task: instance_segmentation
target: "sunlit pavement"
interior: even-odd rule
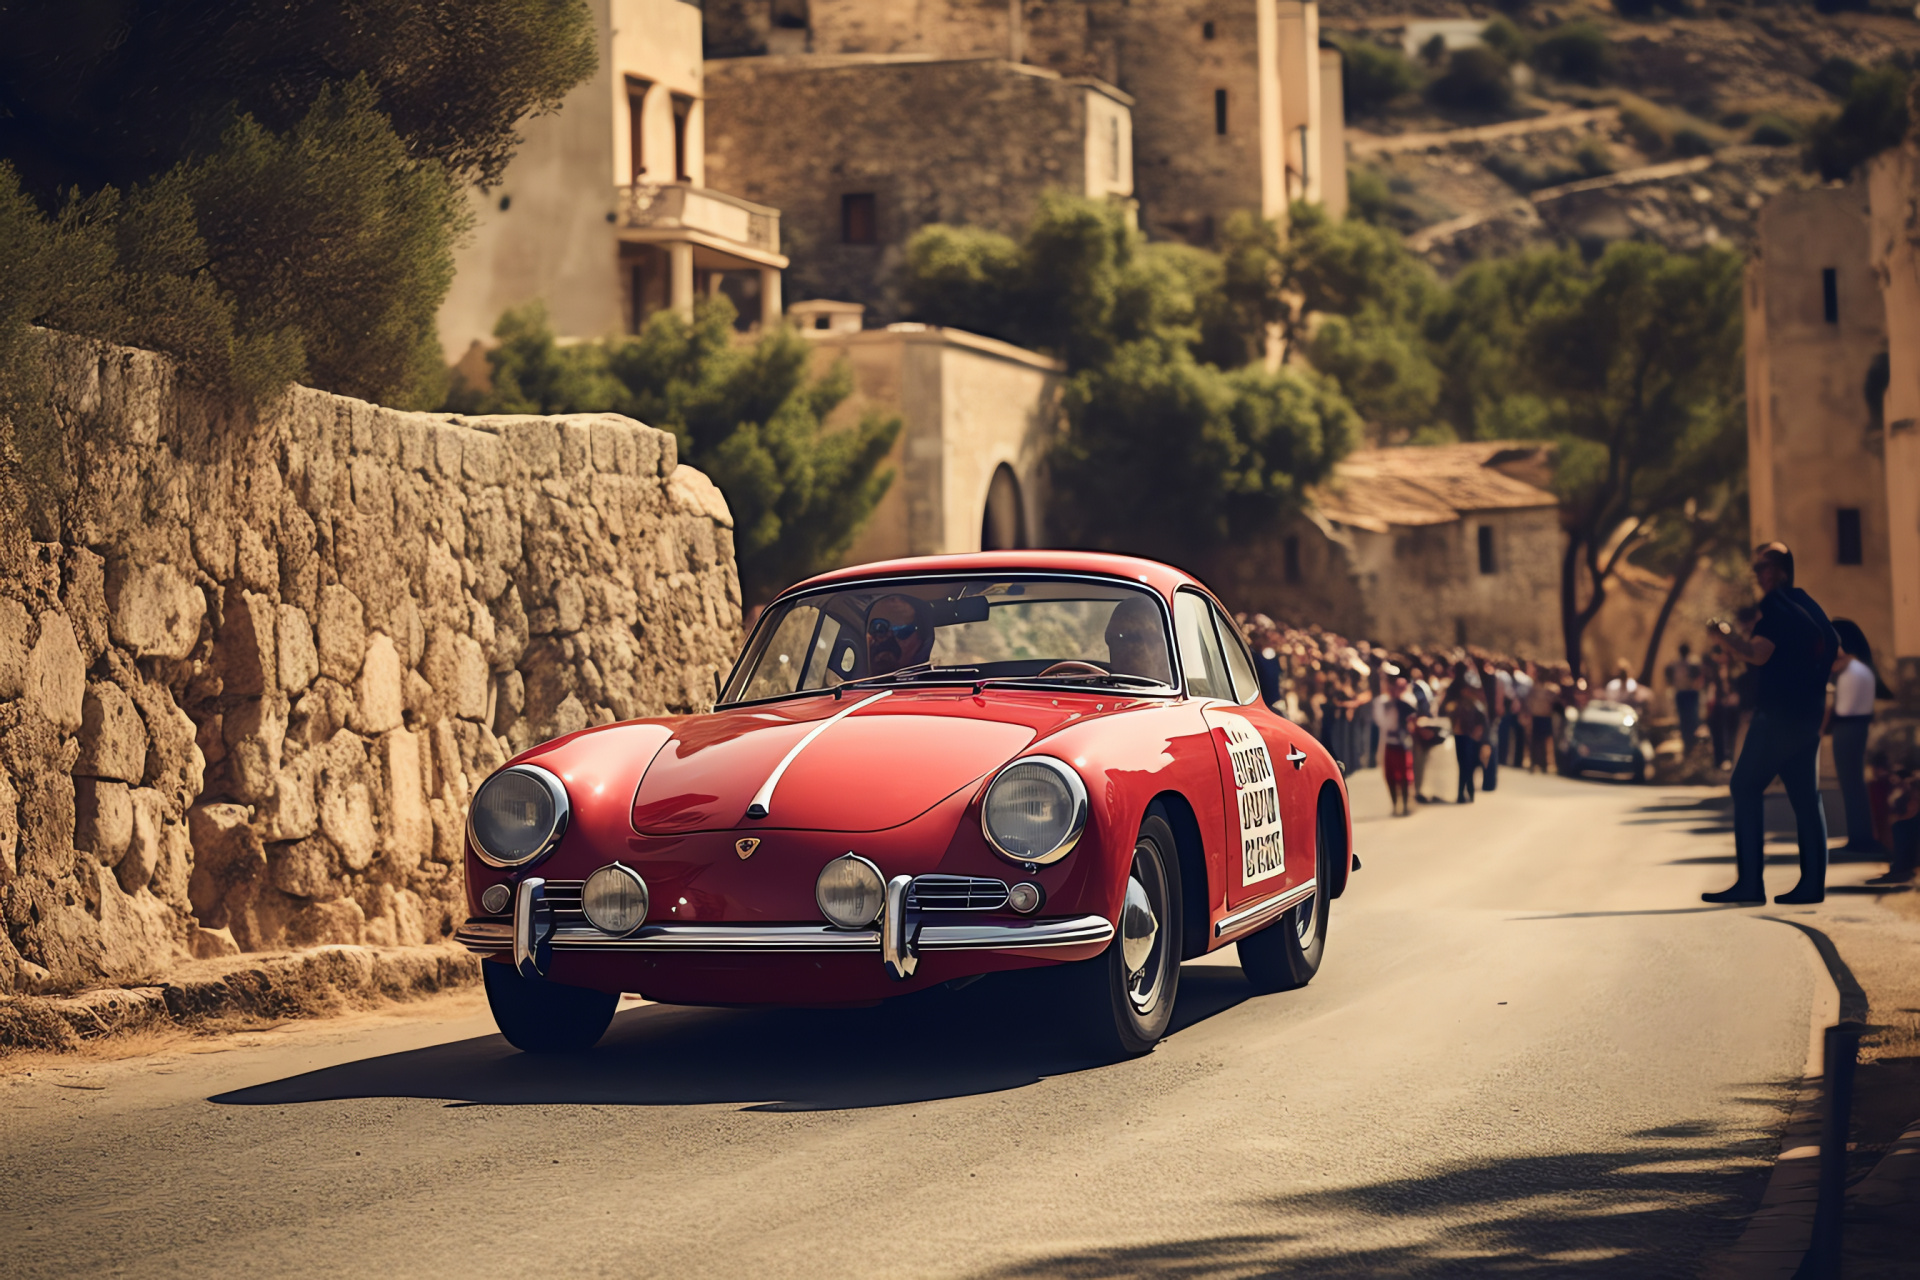
[[[1108,1065],[1080,1058],[995,980],[865,1012],[735,1012],[639,1006],[622,1013],[598,1052],[577,1061],[532,1060],[508,1049],[470,993],[404,1016],[301,1027],[225,1051],[54,1067],[0,1081],[0,1275],[359,1274],[754,1275],[1233,1276],[1296,1268],[1317,1275],[1485,1273],[1688,1275],[1737,1235],[1764,1182],[1788,1090],[1804,1068],[1817,971],[1807,937],[1763,911],[1703,908],[1697,893],[1726,881],[1730,839],[1695,804],[1706,792],[1577,782],[1504,770],[1497,793],[1389,819],[1378,772],[1356,775],[1360,872],[1335,908],[1325,968],[1305,991],[1252,998],[1230,951],[1185,967],[1176,1031],[1148,1058]]]

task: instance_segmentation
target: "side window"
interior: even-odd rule
[[[1211,611],[1217,628],[1234,689],[1234,700],[1244,705],[1255,701],[1259,695],[1259,682],[1250,658],[1234,623],[1216,607]]]
[[[1209,606],[1203,598],[1191,592],[1185,591],[1176,594],[1174,604],[1175,631],[1189,695],[1199,697],[1235,700],[1217,635],[1209,615]]]
[[[817,607],[802,604],[791,608],[780,621],[769,641],[752,680],[739,696],[745,701],[781,695],[799,689],[821,614]]]

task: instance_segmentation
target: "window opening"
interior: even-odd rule
[[[1121,176],[1121,139],[1120,122],[1117,116],[1109,116],[1108,121],[1108,180],[1117,183]]]
[[[692,181],[688,165],[688,131],[693,99],[675,93],[672,98],[675,157],[675,179],[683,182]]]
[[[647,93],[651,87],[650,82],[629,75],[626,79],[630,138],[630,179],[637,184],[646,172],[644,156],[644,106]]]
[[[875,196],[870,193],[849,193],[842,196],[842,239],[845,244],[868,245],[877,243],[877,225]]]
[[[1215,24],[1211,21],[1205,21],[1202,28],[1203,39],[1210,41],[1215,38]]]
[[[1863,565],[1863,544],[1861,510],[1856,508],[1840,508],[1837,512],[1837,558],[1840,565]]]
[[[1491,526],[1479,525],[1477,531],[1478,566],[1480,574],[1489,575],[1496,573],[1494,531]]]
[[[1225,135],[1228,130],[1228,91],[1223,88],[1214,90],[1214,108],[1216,131],[1216,135]]]
[[[1837,269],[1829,267],[1822,269],[1822,280],[1824,319],[1827,324],[1838,325]]]
[[[1283,542],[1283,566],[1284,582],[1291,584],[1298,584],[1302,578],[1300,552],[1300,541],[1298,535],[1288,535]]]

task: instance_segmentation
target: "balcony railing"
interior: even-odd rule
[[[704,232],[765,253],[779,253],[779,211],[721,192],[680,183],[640,183],[618,189],[622,226],[643,229],[683,229]]]

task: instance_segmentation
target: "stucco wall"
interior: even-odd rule
[[[1382,532],[1295,518],[1276,538],[1224,556],[1208,573],[1209,580],[1235,610],[1261,610],[1295,620],[1317,622],[1348,635],[1393,644],[1453,645],[1462,641],[1500,651],[1557,660],[1562,651],[1558,613],[1559,556],[1562,540],[1556,508],[1470,512],[1460,521],[1415,527],[1392,527]],[[1495,572],[1479,572],[1477,528],[1483,524],[1494,529]],[[1300,539],[1301,582],[1285,582],[1284,538]]]
[[[155,972],[177,956],[340,942],[416,943],[445,936],[459,915],[461,830],[470,787],[517,748],[600,721],[702,708],[739,642],[740,601],[726,504],[703,474],[677,465],[674,437],[616,416],[473,418],[401,413],[299,387],[257,415],[209,400],[153,354],[52,335],[44,339],[56,410],[68,428],[73,493],[28,530],[14,509],[0,516],[0,992]]]
[[[891,487],[842,560],[848,565],[909,555],[978,551],[989,487],[998,465],[1009,465],[1018,485],[1030,545],[1044,545],[1048,453],[1058,419],[1062,373],[1057,363],[1014,346],[947,328],[856,332],[816,338],[815,361],[821,372],[842,358],[849,362],[855,390],[829,421],[830,427],[850,424],[871,410],[901,416],[903,427],[887,463],[896,473]]]
[[[1780,539],[1795,551],[1797,580],[1831,615],[1859,622],[1876,651],[1889,652],[1892,641],[1887,486],[1880,435],[1863,391],[1870,364],[1887,346],[1886,312],[1870,258],[1867,190],[1860,185],[1779,193],[1766,204],[1747,278],[1746,313],[1749,373],[1748,416],[1753,542]],[[1856,508],[1862,515],[1862,564],[1839,564],[1838,510]],[[1835,270],[1837,322],[1826,321],[1823,269]]]
[[[1018,235],[1042,192],[1052,187],[1083,194],[1112,186],[1102,175],[1089,187],[1089,85],[1002,61],[871,61],[772,57],[709,62],[707,66],[708,173],[712,186],[782,209],[782,236],[795,264],[785,280],[789,298],[823,297],[865,303],[871,322],[888,323],[905,314],[898,279],[905,243],[914,231],[931,222],[960,223]],[[842,197],[849,194],[873,194],[877,217],[875,244],[843,244]]]

